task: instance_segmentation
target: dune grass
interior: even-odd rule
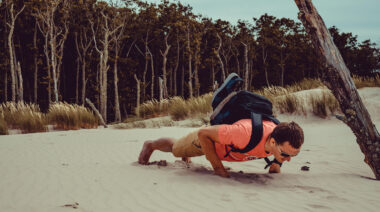
[[[70,104],[63,102],[57,102],[59,103],[54,103],[50,105],[49,110],[47,116],[48,123],[54,125],[54,129],[67,130],[76,130],[82,128],[88,129],[93,128],[97,128],[98,124],[98,120],[96,116],[88,109],[83,106],[81,106],[74,104]]]
[[[44,114],[40,112],[38,105],[34,104],[27,104],[23,102],[13,103],[15,102],[7,102],[0,105],[0,115],[1,113],[3,118],[8,128],[16,129],[20,129],[24,133],[43,132],[47,130],[46,123],[46,118]]]
[[[147,101],[134,111],[139,111],[138,118],[152,118],[160,116],[170,115],[173,120],[182,120],[189,117],[193,117],[199,114],[204,114],[208,113],[212,111],[211,105],[212,93],[208,93],[203,95],[199,97],[195,97],[185,100],[181,97],[174,97],[164,100],[160,102],[156,100]]]
[[[2,114],[0,114],[0,135],[7,135],[8,133],[8,128],[7,124],[2,116]]]
[[[353,78],[356,88],[371,87],[380,87],[380,76],[378,75],[374,77],[367,77],[353,76]]]
[[[329,89],[325,89],[319,94],[321,95],[311,95],[309,99],[309,102],[312,108],[312,113],[317,116],[323,118],[325,118],[330,115],[338,111],[340,111],[339,103]]]

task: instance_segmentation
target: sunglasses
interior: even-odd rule
[[[283,150],[281,150],[279,145],[277,145],[279,151],[281,156],[284,157],[294,157],[298,154],[292,155],[287,153],[282,151]]]

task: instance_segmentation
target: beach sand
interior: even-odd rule
[[[5,212],[84,211],[82,212],[126,211],[242,211],[378,211],[380,207],[380,181],[376,181],[370,167],[364,163],[364,156],[356,142],[356,138],[347,125],[333,117],[322,119],[310,115],[306,116],[279,115],[279,119],[283,121],[295,120],[303,127],[305,134],[305,143],[299,155],[283,165],[281,174],[268,174],[263,160],[235,163],[223,162],[230,170],[231,178],[225,179],[213,174],[212,167],[204,157],[193,158],[193,163],[189,165],[169,153],[154,152],[150,161],[166,160],[168,166],[162,166],[155,164],[147,166],[139,165],[137,159],[144,141],[164,136],[178,138],[198,128],[169,127],[150,129],[132,129],[124,130],[108,128],[104,129],[68,131],[0,136],[0,211]],[[380,88],[363,88],[360,92],[375,124],[380,127]],[[304,166],[310,167],[308,172],[300,169]]]

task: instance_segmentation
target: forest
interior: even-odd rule
[[[149,3],[138,0],[126,0],[117,2],[89,0],[1,0],[0,8],[0,103],[9,101],[16,102],[21,101],[38,104],[43,112],[54,102],[64,102],[81,105],[85,104],[86,97],[93,102],[106,122],[118,122],[134,114],[134,108],[144,102],[153,99],[160,100],[175,96],[189,98],[212,92],[232,72],[236,72],[245,79],[244,86],[247,90],[259,89],[264,86],[286,86],[300,81],[306,78],[323,78],[323,65],[313,49],[311,40],[300,22],[286,18],[279,18],[266,14],[252,14],[252,20],[239,20],[236,25],[221,19],[215,20],[194,13],[191,6],[171,1],[163,0],[159,3]],[[355,34],[348,32],[342,32],[334,25],[329,30],[352,75],[367,77],[374,77],[380,71],[380,49],[370,40],[359,41]]]

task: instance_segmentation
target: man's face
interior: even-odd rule
[[[290,161],[292,156],[293,157],[295,156],[300,152],[300,148],[297,149],[291,146],[288,141],[287,141],[280,145],[277,145],[276,143],[277,148],[274,149],[276,149],[273,154],[274,154],[275,158],[281,163],[282,163],[285,161]]]

